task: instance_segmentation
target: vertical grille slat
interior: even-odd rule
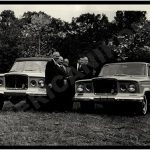
[[[94,79],[93,81],[94,91],[95,95],[97,93],[101,93],[116,94],[117,92],[117,81],[114,79]]]
[[[5,75],[5,84],[7,89],[23,89],[21,90],[26,89],[28,88],[28,76],[24,75]]]

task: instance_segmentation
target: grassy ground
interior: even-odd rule
[[[15,145],[34,146],[41,146],[39,145],[48,146],[86,146],[88,145],[97,146],[145,146],[150,145],[150,113],[145,116],[139,116],[124,114],[117,114],[119,113],[114,114],[105,112],[101,112],[97,114],[93,114],[69,113],[57,113],[35,112],[15,112],[11,110],[12,106],[8,103],[5,103],[4,109],[0,114],[0,145],[15,146]]]

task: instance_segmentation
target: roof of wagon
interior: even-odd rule
[[[27,58],[17,58],[16,61],[47,61],[51,60],[51,58],[45,57],[29,57]]]

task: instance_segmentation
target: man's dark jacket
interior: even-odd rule
[[[50,61],[49,60],[46,66],[45,73],[45,84],[47,85],[52,82],[52,80],[56,77],[60,75],[64,78],[68,75],[66,73],[64,69],[64,68],[61,67],[57,65],[56,64],[52,58]]]
[[[47,89],[47,93],[49,88],[48,85],[50,82],[52,85],[51,91],[55,94],[55,99],[54,97],[53,101],[55,103],[50,105],[55,105],[58,109],[62,109],[67,110],[67,109],[72,107],[72,102],[71,98],[73,97],[74,93],[74,86],[70,85],[70,83],[67,78],[68,76],[68,75],[64,68],[56,64],[53,59],[49,61],[46,66],[45,73],[45,82]],[[57,83],[58,85],[56,86],[62,87],[64,84],[64,80],[67,80],[67,85],[68,85],[65,91],[61,92],[59,92],[55,91],[55,86],[52,81],[56,78],[58,77],[56,76],[61,76],[62,78],[63,79],[59,79]]]

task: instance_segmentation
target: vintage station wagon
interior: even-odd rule
[[[150,65],[149,63],[139,62],[126,62],[122,63],[112,63],[104,65],[98,77],[97,77],[90,79],[76,81],[75,87],[76,91],[74,98],[74,102],[76,103],[80,103],[80,106],[83,106],[87,103],[91,102],[95,104],[96,103],[106,104],[111,103],[120,103],[127,102],[127,104],[132,103],[134,107],[135,106],[138,106],[138,110],[137,108],[138,113],[145,115],[147,112],[148,105],[150,101]]]
[[[12,103],[16,103],[24,98],[28,96],[46,96],[46,89],[44,84],[45,76],[45,69],[47,62],[51,59],[49,58],[42,58],[36,57],[33,57],[29,58],[17,58],[14,64],[9,72],[4,74],[0,74],[0,108],[1,110],[3,106],[4,100],[9,99]]]

